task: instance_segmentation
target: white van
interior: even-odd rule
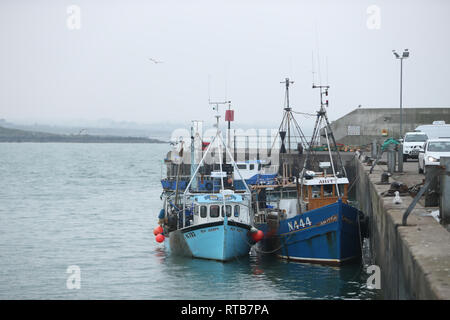
[[[403,142],[403,162],[406,162],[408,158],[415,159],[417,159],[420,151],[424,152],[423,151],[423,147],[428,138],[428,135],[424,132],[407,132],[404,137]]]
[[[415,130],[416,132],[418,131],[426,133],[428,137],[428,139],[449,138],[450,138],[450,125],[445,123],[445,121],[434,121],[433,124],[427,125],[422,125],[418,126]]]

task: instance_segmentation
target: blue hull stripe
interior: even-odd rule
[[[262,243],[264,249],[264,245],[274,247],[278,246],[280,248],[277,253],[280,257],[299,261],[325,263],[341,263],[345,261],[360,257],[361,253],[361,248],[358,221],[358,210],[342,202],[339,202],[312,210],[285,220],[281,220],[279,227],[275,232],[276,237],[266,239]],[[256,226],[261,229],[266,233],[269,231],[267,225]],[[277,241],[276,245],[273,241]]]

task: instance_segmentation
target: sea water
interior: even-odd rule
[[[157,225],[157,216],[162,205],[160,180],[163,172],[163,160],[170,146],[164,144],[88,144],[66,143],[0,143],[0,299],[375,299],[381,296],[378,290],[368,288],[366,283],[369,276],[358,263],[341,267],[332,267],[283,261],[253,250],[249,256],[225,263],[173,256],[167,253],[163,245],[156,242],[152,231]]]

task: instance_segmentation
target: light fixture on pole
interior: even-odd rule
[[[393,54],[394,54],[395,58],[400,60],[400,129],[399,138],[403,137],[402,136],[402,124],[403,120],[402,113],[402,77],[403,63],[403,59],[405,59],[409,57],[409,50],[407,49],[405,49],[401,56],[394,50],[392,50]]]

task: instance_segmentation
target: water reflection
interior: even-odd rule
[[[169,299],[377,299],[378,293],[367,289],[366,282],[367,276],[359,263],[337,267],[291,262],[279,259],[271,255],[264,255],[253,253],[249,256],[225,263],[199,259],[194,259],[172,255],[162,250],[156,252],[156,256],[160,261],[167,284],[164,298]]]

